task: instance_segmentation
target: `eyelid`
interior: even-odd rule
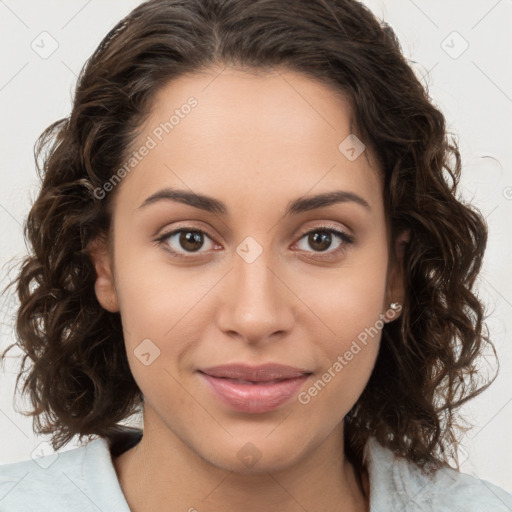
[[[354,236],[345,229],[337,225],[329,223],[323,223],[320,220],[320,224],[316,224],[302,231],[300,231],[298,237],[299,239],[308,234],[318,231],[323,231],[323,230],[332,232],[337,233],[352,244],[354,241]]]

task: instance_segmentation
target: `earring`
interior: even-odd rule
[[[391,308],[389,309],[396,310],[394,311],[401,309],[401,304],[397,302],[392,302],[389,307]]]

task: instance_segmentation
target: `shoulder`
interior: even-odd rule
[[[395,456],[392,451],[379,444],[374,438],[370,438],[365,450],[365,459],[368,469],[370,485],[370,512],[377,512],[396,509],[405,512],[445,511],[450,512],[512,512],[512,495],[494,484],[451,468],[443,468],[432,474],[427,474],[415,464],[401,457]]]
[[[129,511],[121,491],[112,462],[107,441],[101,437],[83,446],[24,461],[0,465],[0,512],[22,511],[55,512],[72,510],[78,512],[101,509],[106,510],[114,506],[120,511]]]

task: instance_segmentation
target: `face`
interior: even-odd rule
[[[100,252],[94,254],[98,277],[95,290],[102,305],[111,311],[120,311],[131,371],[144,396],[145,429],[183,444],[196,455],[222,468],[250,472],[244,454],[260,459],[253,471],[277,470],[290,466],[337,434],[343,435],[343,418],[360,396],[369,378],[378,353],[383,317],[391,301],[399,299],[388,278],[388,242],[380,173],[368,152],[351,139],[340,145],[352,132],[350,105],[330,88],[293,71],[260,75],[228,69],[181,77],[160,91],[133,147],[123,180],[117,185],[113,207],[113,257]],[[306,201],[314,196],[339,192],[335,201]],[[271,363],[288,367],[258,367]],[[223,365],[242,365],[234,368],[213,368]]]

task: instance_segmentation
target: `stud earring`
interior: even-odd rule
[[[399,310],[402,307],[400,303],[396,302],[392,302],[390,305],[390,309],[394,310],[395,311]]]

